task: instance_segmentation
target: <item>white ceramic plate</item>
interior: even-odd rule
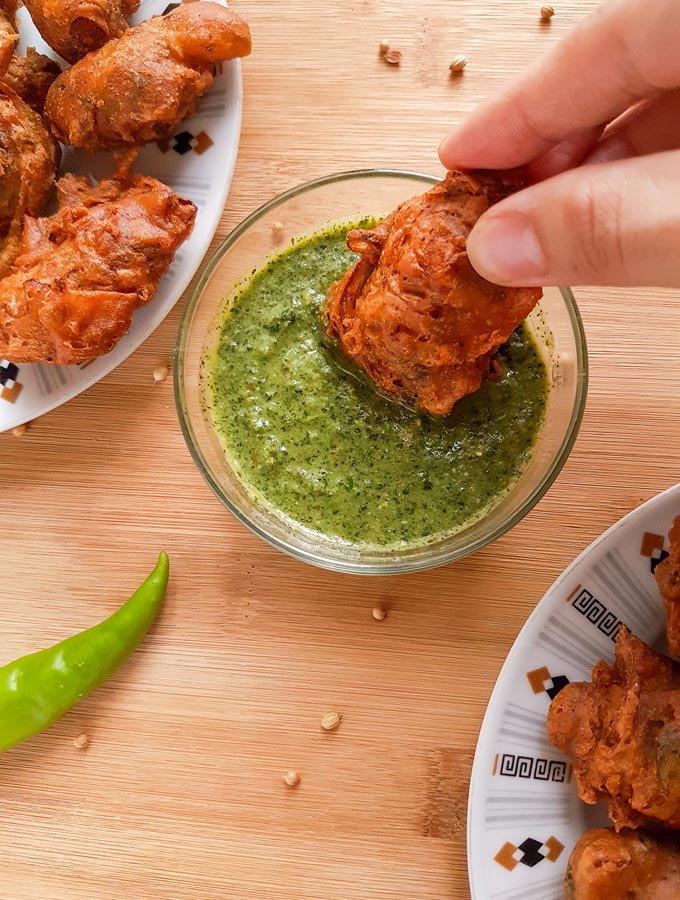
[[[590,680],[592,666],[600,659],[614,660],[614,640],[622,622],[647,643],[660,645],[665,632],[666,616],[652,572],[658,561],[667,555],[667,535],[675,516],[680,514],[680,484],[658,495],[623,518],[586,549],[555,582],[525,624],[503,666],[489,704],[478,741],[472,775],[468,811],[468,866],[473,900],[564,900],[563,879],[571,849],[587,829],[608,823],[604,806],[590,807],[579,801],[569,760],[550,745],[546,737],[546,717],[551,699],[567,682]]]
[[[199,207],[192,236],[179,250],[154,299],[149,305],[136,311],[131,330],[109,354],[90,363],[61,367],[37,364],[14,366],[0,358],[0,432],[40,416],[64,403],[101,379],[129,356],[160,324],[181,296],[199,267],[217,227],[227,196],[236,160],[241,128],[242,98],[241,71],[239,61],[224,63],[213,85],[202,99],[194,117],[182,123],[165,154],[156,145],[144,147],[135,169],[160,179]],[[105,153],[92,158],[83,153],[71,150],[66,155],[61,169],[99,177],[112,171],[112,158]],[[54,56],[41,39],[23,8],[20,12],[21,47],[31,46]],[[133,23],[162,13],[178,5],[168,0],[143,0]]]

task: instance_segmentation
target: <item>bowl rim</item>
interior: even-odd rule
[[[467,556],[498,539],[520,522],[538,503],[552,485],[563,467],[576,441],[584,414],[589,385],[589,369],[586,337],[582,319],[571,287],[559,286],[568,314],[576,345],[576,383],[574,404],[562,443],[543,476],[516,510],[492,529],[459,546],[446,547],[445,540],[431,545],[431,554],[426,552],[414,559],[404,558],[395,553],[393,559],[364,561],[356,557],[344,560],[291,545],[263,529],[235,506],[213,476],[202,454],[184,407],[184,363],[190,323],[206,286],[226,253],[259,219],[277,207],[308,191],[337,182],[378,176],[419,180],[431,184],[437,184],[443,178],[411,170],[384,168],[363,168],[334,173],[303,182],[271,198],[248,215],[221,240],[211,255],[191,292],[180,319],[174,350],[173,378],[175,402],[182,433],[190,453],[202,476],[218,499],[237,520],[264,541],[289,556],[323,569],[347,574],[376,575],[406,574],[442,566]]]

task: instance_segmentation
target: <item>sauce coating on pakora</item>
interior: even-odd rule
[[[466,253],[466,240],[476,221],[487,209],[521,185],[518,180],[501,174],[453,172],[425,194],[408,200],[371,230],[350,230],[346,243],[360,258],[346,274],[330,288],[324,313],[328,334],[337,339],[343,352],[363,369],[383,391],[435,415],[447,415],[457,401],[478,389],[483,380],[498,376],[495,354],[543,296],[540,288],[508,288],[489,283],[474,270]]]

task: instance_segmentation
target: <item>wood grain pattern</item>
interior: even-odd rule
[[[522,623],[549,584],[576,554],[618,517],[678,479],[677,445],[680,386],[680,295],[668,291],[578,290],[590,346],[591,390],[581,435],[559,480],[531,515],[495,545],[458,564],[417,576],[366,580],[314,570],[274,552],[237,524],[214,499],[192,462],[178,428],[170,380],[154,386],[152,368],[170,359],[182,304],[130,360],[88,392],[34,424],[23,438],[0,436],[0,506],[2,529],[0,661],[6,661],[100,620],[137,585],[164,547],[172,555],[172,581],[166,608],[144,646],[114,679],[49,732],[0,758],[0,897],[4,900],[380,900],[439,900],[469,897],[465,856],[466,792],[476,737],[496,675]],[[245,115],[240,158],[219,237],[272,194],[309,178],[341,169],[379,165],[440,172],[435,147],[445,131],[595,5],[594,0],[564,0],[548,28],[538,23],[538,3],[521,0],[233,0],[252,24],[255,53],[244,65]],[[400,68],[387,67],[376,55],[382,38],[404,51]],[[319,719],[330,708],[345,714],[337,731],[322,733]],[[463,78],[449,79],[448,62],[460,52],[470,59]],[[301,772],[300,786],[287,789],[281,777],[288,768]],[[377,601],[390,607],[384,623],[370,616]],[[81,731],[92,737],[86,750],[76,750],[72,742]]]

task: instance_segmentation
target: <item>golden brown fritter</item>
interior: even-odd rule
[[[119,148],[170,139],[183,118],[193,114],[200,97],[213,82],[212,67],[218,62],[250,54],[251,44],[248,24],[220,4],[204,1],[181,6],[166,16],[155,17],[126,32],[120,39],[111,41],[62,74],[51,87],[46,103],[45,112],[54,134],[59,140],[90,151]]]
[[[88,53],[101,47],[108,41],[123,34],[127,28],[126,16],[137,10],[140,0],[23,0],[38,31],[49,46],[70,63],[75,63]]]
[[[1,81],[10,88],[29,106],[35,111],[42,114],[47,94],[52,83],[61,72],[61,68],[58,63],[46,56],[37,52],[34,48],[28,48],[26,56],[13,55],[8,68]]]
[[[656,566],[655,575],[661,597],[666,607],[667,613],[667,638],[670,655],[680,659],[680,516],[677,516],[669,533],[670,548],[668,557]]]
[[[509,177],[486,173],[466,174],[454,171],[427,193],[407,201],[370,231],[349,231],[347,245],[361,258],[329,291],[325,311],[328,334],[338,339],[343,352],[363,368],[382,390],[434,414],[447,415],[458,400],[480,388],[483,379],[497,375],[494,359],[496,352],[533,308],[543,294],[539,288],[507,288],[491,284],[476,273],[466,255],[466,239],[476,221],[490,206],[512,192],[520,184]]]
[[[38,361],[57,364],[75,363],[107,353],[130,328],[134,310],[151,300],[178,247],[191,234],[196,212],[194,204],[178,197],[171,189],[154,179],[124,172],[91,188],[86,179],[67,174],[58,183],[59,211],[46,219],[26,219],[22,254],[16,260],[14,273],[0,281],[0,357],[17,363]]]
[[[24,215],[41,215],[52,191],[59,160],[59,148],[45,127],[43,120],[9,89],[0,83],[0,279],[8,273],[21,248]]]
[[[15,13],[16,9],[15,6],[13,11],[12,5],[0,5],[0,76],[6,72],[18,45],[19,37],[16,26]]]
[[[626,829],[619,833],[610,828],[593,829],[581,837],[571,854],[565,881],[565,900],[678,900],[680,896],[680,846],[674,835],[654,835]]]
[[[617,829],[635,827],[654,820],[672,828],[680,828],[680,664],[655,653],[622,626],[617,639],[614,665],[599,661],[593,669],[592,683],[572,683],[563,688],[551,704],[548,719],[548,737],[556,747],[572,758],[579,795],[586,803],[593,804],[602,799],[608,802],[610,817]]]

